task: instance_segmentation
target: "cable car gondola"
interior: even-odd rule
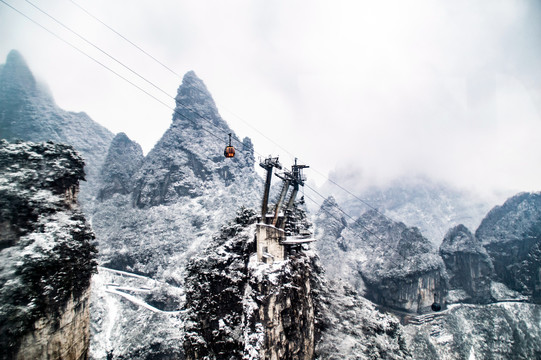
[[[224,156],[227,158],[233,158],[235,155],[235,150],[231,143],[231,133],[229,133],[229,145],[227,146],[226,147],[224,151]]]
[[[441,311],[442,307],[440,303],[437,302],[437,294],[434,294],[434,301],[432,305],[431,304],[431,308],[434,312],[438,312]]]

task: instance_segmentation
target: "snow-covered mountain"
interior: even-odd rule
[[[180,270],[187,259],[198,252],[205,239],[209,238],[226,220],[233,217],[237,209],[243,206],[251,207],[259,201],[262,181],[255,172],[253,147],[248,137],[236,145],[237,153],[233,159],[226,159],[223,154],[227,133],[234,133],[220,116],[210,94],[201,80],[192,72],[187,72],[178,91],[176,106],[171,125],[147,156],[142,157],[139,146],[120,133],[114,140],[101,172],[100,187],[101,200],[95,206],[92,221],[99,243],[101,264],[108,267],[161,277],[167,277],[177,283],[183,282]]]
[[[53,98],[44,85],[38,83],[20,53],[13,49],[8,55],[5,63],[0,69],[0,137],[9,141],[18,139],[35,142],[48,141],[69,144],[81,153],[85,161],[86,183],[81,183],[81,200],[84,206],[89,205],[93,198],[99,172],[113,136],[111,132],[91,119],[88,115],[82,112],[76,113],[63,110],[57,106]]]
[[[177,290],[184,282],[184,267],[189,259],[200,252],[224,223],[235,216],[237,208],[251,207],[260,202],[262,181],[255,171],[253,148],[250,139],[246,138],[241,142],[233,142],[237,151],[234,158],[225,158],[223,154],[227,134],[234,133],[220,116],[212,97],[201,80],[192,72],[187,72],[178,90],[171,126],[148,154],[143,157],[139,146],[121,133],[113,140],[101,172],[99,198],[92,216],[92,222],[99,243],[100,263],[105,267],[149,276]],[[173,320],[168,314],[154,315],[151,320],[125,306],[113,305],[118,294],[111,294],[100,287],[92,305],[97,309],[94,324],[102,323],[112,317],[108,314],[118,311],[140,327],[148,327],[147,321],[153,321],[153,330],[145,333],[108,332],[106,325],[93,327],[94,338],[102,344],[93,343],[93,355],[97,358],[108,353],[115,354],[115,359],[149,353],[166,354],[173,358],[183,351],[177,342],[162,342],[157,334]],[[172,297],[158,290],[155,295],[171,301]],[[96,285],[105,283],[100,274],[96,279]],[[125,351],[119,351],[118,346],[125,347]],[[184,302],[178,302],[176,311]],[[169,350],[164,344],[170,344]]]

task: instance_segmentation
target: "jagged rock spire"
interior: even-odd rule
[[[5,94],[9,91],[17,90],[35,91],[36,87],[36,81],[25,60],[21,54],[16,50],[11,50],[6,58],[6,62],[0,71],[0,94]]]
[[[173,121],[180,121],[190,126],[195,126],[199,125],[204,126],[215,126],[227,133],[232,131],[227,124],[220,116],[217,108],[212,96],[201,79],[197,77],[194,71],[189,71],[183,78],[182,84],[179,87],[175,98],[176,106],[173,116]]]
[[[133,181],[132,177],[141,166],[144,157],[143,152],[139,144],[129,139],[125,133],[121,132],[116,135],[113,139],[110,146],[103,166],[101,170],[101,183],[98,195],[98,200],[105,200],[117,193],[122,194],[129,194],[133,189]]]
[[[133,195],[133,204],[139,207],[144,207],[175,203],[181,197],[194,197],[202,195],[205,189],[215,188],[218,183],[223,183],[227,186],[244,176],[250,178],[254,176],[253,166],[254,160],[252,142],[246,138],[240,144],[237,140],[234,144],[238,151],[234,159],[225,159],[223,155],[227,134],[234,133],[220,116],[215,103],[205,85],[191,70],[184,76],[183,81],[178,90],[172,124],[144,160],[143,165],[135,177],[135,189]]]

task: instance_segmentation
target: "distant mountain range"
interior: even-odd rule
[[[337,171],[332,176],[332,180],[323,185],[321,191],[332,195],[347,214],[356,217],[369,210],[376,209],[395,221],[403,222],[407,225],[418,227],[424,236],[428,238],[435,246],[439,246],[449,228],[461,224],[473,229],[477,227],[487,212],[500,201],[505,200],[506,196],[491,197],[483,196],[474,192],[457,188],[449,184],[434,181],[426,177],[419,176],[399,178],[380,186],[361,187],[358,191],[351,190],[349,194],[332,183],[345,184],[351,184],[359,176],[354,169],[350,169],[348,173]]]

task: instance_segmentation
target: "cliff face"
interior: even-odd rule
[[[247,331],[249,333],[246,351],[253,359],[298,359],[306,360],[313,359],[315,354],[315,312],[311,286],[312,268],[309,257],[304,254],[299,254],[285,262],[268,266],[254,262],[250,263],[249,281],[244,300]]]
[[[512,289],[520,292],[525,295],[538,299],[541,285],[539,281],[539,273],[541,269],[540,255],[541,231],[541,193],[523,193],[515,196],[506,201],[502,206],[498,206],[489,212],[477,230],[475,235],[482,243],[493,261],[496,279]]]
[[[256,359],[310,359],[314,358],[315,340],[315,319],[311,285],[311,266],[309,258],[301,253],[297,256],[273,265],[258,263],[255,253],[254,232],[255,213],[250,211],[241,212],[235,222],[223,228],[221,233],[201,256],[190,262],[186,282],[186,291],[187,310],[185,346],[186,359],[199,359],[207,357],[211,359],[239,358]]]
[[[70,298],[65,305],[63,310],[59,315],[55,314],[48,314],[37,321],[32,332],[23,336],[20,342],[20,349],[15,358],[19,360],[32,359],[51,359],[74,360],[83,360],[87,359],[88,350],[90,339],[90,288],[76,298]]]
[[[440,254],[445,264],[449,278],[450,289],[457,290],[462,289],[468,294],[468,298],[461,300],[477,303],[487,303],[492,300],[491,291],[491,284],[494,273],[494,268],[491,260],[486,250],[482,245],[464,225],[458,225],[447,233],[440,247]]]
[[[0,216],[2,220],[2,233],[9,235],[2,239],[0,258],[0,353],[2,359],[59,358],[77,359],[84,358],[89,344],[88,295],[91,275],[96,265],[94,260],[96,249],[91,243],[94,239],[94,234],[80,212],[76,203],[79,182],[83,177],[83,160],[70,146],[48,143],[37,144],[29,143],[10,144],[1,139],[0,144]]]
[[[254,232],[252,225],[256,220],[254,211],[244,210],[233,223],[224,227],[218,236],[216,236],[201,255],[191,260],[187,266],[186,284],[186,319],[184,347],[187,359],[201,359],[206,357],[210,359],[233,358],[243,358],[245,337],[243,314],[243,300],[248,278],[248,266],[250,255],[255,251]]]

